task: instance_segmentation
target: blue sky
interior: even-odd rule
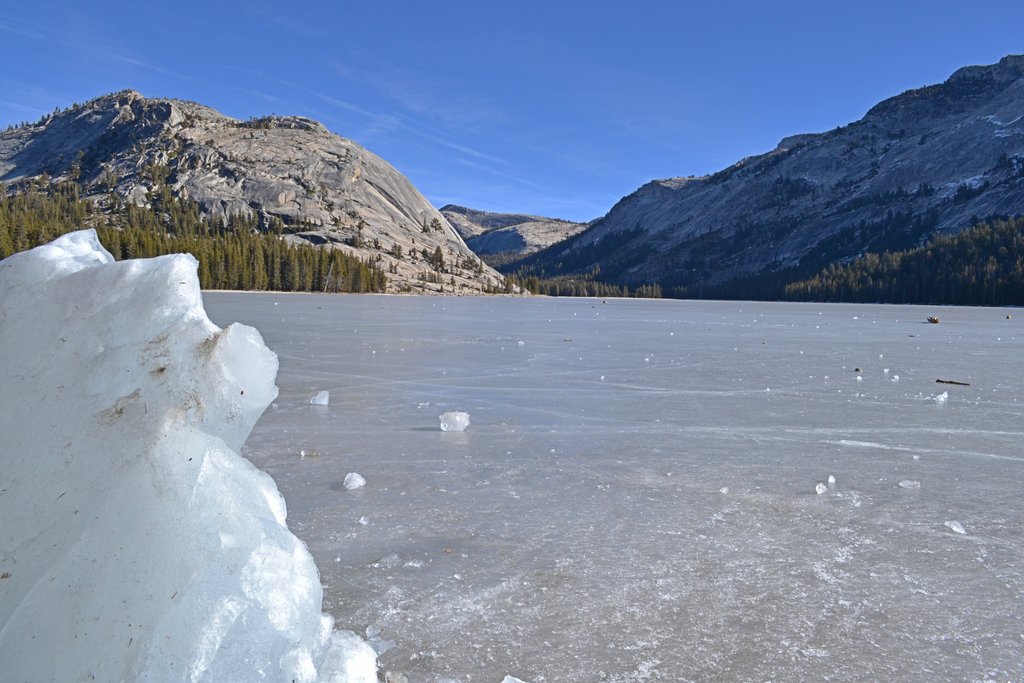
[[[960,65],[993,63],[1006,54],[1024,52],[1024,2],[858,1],[695,2],[662,0],[537,2],[345,0],[334,2],[152,2],[40,1],[6,4],[0,20],[0,128],[121,88],[133,88],[148,96],[196,100],[237,118],[273,113],[308,115],[381,156],[405,173],[434,204],[458,203],[486,210],[524,212],[584,221],[605,214],[616,201],[650,179],[713,172],[746,156],[768,151],[785,135],[827,130],[857,119],[877,101],[914,87],[942,81]]]

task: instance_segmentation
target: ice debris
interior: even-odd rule
[[[286,527],[286,506],[273,480],[237,454],[259,416],[276,395],[277,360],[254,329],[236,324],[220,330],[204,312],[194,258],[185,254],[116,262],[90,229],[66,235],[49,244],[0,261],[0,468],[6,480],[19,482],[0,496],[0,554],[8,572],[0,588],[0,654],[4,680],[187,680],[191,681],[324,680],[366,683],[377,681],[374,651],[353,633],[333,630],[333,619],[321,612],[322,586],[310,552]]]
[[[344,479],[343,485],[346,490],[352,490],[362,488],[366,483],[365,478],[359,474],[354,472],[349,472]]]
[[[329,390],[322,390],[309,400],[312,405],[320,405],[325,406],[329,404],[330,394]]]
[[[823,495],[828,491],[828,487],[824,483],[820,482],[815,485],[815,491],[817,495]]]
[[[945,526],[954,532],[958,534],[966,534],[966,530],[958,521],[954,520],[949,520],[944,522]]]
[[[836,479],[834,475],[829,475],[827,479],[827,483],[829,487],[830,488],[834,488],[836,485]]]
[[[464,431],[470,424],[470,417],[467,412],[455,411],[442,413],[439,417],[441,430],[446,432],[451,431]]]
[[[945,391],[940,394],[933,397],[935,402],[939,404],[942,404],[948,401],[948,392]]]
[[[921,488],[920,482],[916,480],[901,480],[898,482],[898,486],[903,489],[916,490]]]

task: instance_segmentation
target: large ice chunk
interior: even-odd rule
[[[966,530],[959,521],[955,520],[949,520],[944,522],[945,526],[954,532],[958,534],[966,534]]]
[[[455,411],[442,413],[439,417],[440,423],[440,429],[443,431],[463,431],[469,426],[470,422],[469,414],[467,412]]]
[[[344,489],[351,490],[362,488],[367,483],[364,477],[358,473],[354,472],[350,472],[346,476],[343,483]]]
[[[222,330],[211,323],[203,310],[194,257],[183,255],[115,262],[88,230],[0,261],[0,489],[0,651],[4,680],[315,681],[375,681],[373,649],[349,633],[332,633],[332,620],[321,612],[322,587],[309,551],[285,526],[286,506],[272,479],[236,454],[259,416],[276,394],[277,359],[254,329],[234,324]]]

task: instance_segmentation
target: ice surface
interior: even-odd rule
[[[440,430],[447,432],[462,432],[469,426],[470,422],[469,414],[465,412],[456,411],[442,413],[439,417],[440,425]]]
[[[358,473],[350,472],[345,477],[343,483],[344,489],[351,490],[362,488],[367,483],[364,477]]]
[[[325,607],[342,627],[362,634],[370,624],[394,646],[379,656],[382,669],[406,674],[412,683],[500,681],[508,674],[529,681],[682,681],[1024,680],[1020,633],[1024,618],[1024,452],[1024,385],[1018,381],[1023,317],[1003,309],[944,307],[941,326],[922,322],[935,309],[887,306],[629,300],[395,297],[210,293],[205,296],[213,320],[254,323],[281,358],[280,397],[258,422],[244,452],[273,475],[288,501],[290,523],[321,566]],[[312,386],[346,397],[344,418],[307,407]],[[472,430],[442,433],[434,416],[456,408],[472,414]],[[930,399],[944,375],[970,381],[971,387],[948,386],[949,403],[939,408]],[[372,483],[352,496],[339,494],[345,473],[355,469]],[[813,486],[831,474],[844,485],[817,497]],[[403,560],[391,570],[369,566],[392,552]],[[312,445],[324,455],[302,460],[293,454]],[[942,524],[955,518],[970,532],[960,536]],[[900,479],[920,481],[920,491],[899,489]],[[852,381],[853,367],[862,367],[865,382]],[[882,381],[885,366],[902,381]]]
[[[116,263],[87,230],[0,262],[0,603],[0,678],[11,681],[148,680],[172,681],[297,680],[375,681],[374,652],[351,634],[332,633],[332,619],[321,613],[322,588],[311,554],[285,526],[285,504],[272,479],[237,454],[259,415],[278,393],[274,383],[278,362],[254,329],[241,325],[216,328],[203,311],[194,258],[180,255]]]
[[[310,403],[314,405],[318,405],[325,406],[329,404],[330,396],[330,392],[327,390],[320,390],[315,396],[310,399]]]

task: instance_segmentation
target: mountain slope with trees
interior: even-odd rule
[[[921,304],[940,303],[962,305],[1024,305],[1024,218],[980,224],[958,234],[937,236],[920,248],[879,254],[870,253],[845,264],[833,264],[813,277],[786,285],[785,298],[792,300]]]
[[[748,158],[712,175],[652,181],[620,201],[584,233],[501,268],[524,276],[550,277],[599,272],[603,282],[631,285],[658,283],[668,296],[776,299],[784,295],[786,284],[814,275],[827,265],[866,253],[907,249],[918,246],[935,233],[952,235],[986,219],[1024,215],[1024,55],[1011,55],[993,65],[961,68],[943,83],[912,90],[879,103],[860,120],[828,132],[787,137],[772,152]]]
[[[123,212],[125,207],[152,208],[163,193],[194,206],[199,215],[210,220],[243,221],[262,233],[286,233],[286,240],[321,245],[376,264],[388,274],[387,291],[470,293],[504,287],[505,279],[477,258],[443,216],[396,169],[357,144],[332,133],[316,121],[296,116],[269,116],[240,122],[194,102],[148,98],[128,89],[53,113],[36,122],[0,132],[0,181],[7,193],[22,191],[28,181],[76,183],[82,195],[104,212]]]
[[[91,202],[82,199],[75,183],[64,182],[57,184],[38,184],[18,193],[0,197],[0,258],[47,243],[65,233],[89,227],[96,229],[102,243],[116,259],[143,258],[172,253],[191,253],[199,262],[198,272],[201,286],[206,289],[231,289],[321,292],[382,292],[386,290],[388,276],[377,265],[359,259],[340,250],[323,249],[302,243],[290,243],[275,236],[257,232],[253,216],[236,215],[226,219],[204,217],[194,203],[180,202],[169,196],[149,208],[128,205],[122,212],[102,213]]]

